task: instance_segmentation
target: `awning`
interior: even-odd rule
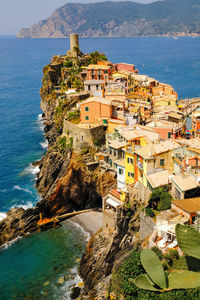
[[[119,203],[115,201],[110,198],[108,198],[107,200],[106,198],[106,203],[107,203],[116,208],[121,205],[119,204],[121,203]]]

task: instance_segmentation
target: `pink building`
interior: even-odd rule
[[[111,67],[106,65],[90,64],[87,68],[87,80],[104,80],[104,82],[106,82],[110,79],[109,78],[111,71]]]
[[[127,71],[136,73],[139,71],[135,69],[135,65],[126,63],[118,63],[117,65],[116,63],[117,71]]]

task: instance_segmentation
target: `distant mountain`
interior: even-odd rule
[[[200,34],[200,0],[165,0],[147,4],[141,4],[128,1],[126,2],[102,2],[85,4],[75,3],[69,3],[55,10],[51,16],[34,25],[28,29],[22,29],[17,36],[19,38],[59,38],[68,37],[73,32],[79,33],[80,37],[101,37],[144,36],[167,35],[181,35]]]

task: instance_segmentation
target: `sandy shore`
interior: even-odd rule
[[[89,232],[91,235],[97,232],[103,224],[103,213],[100,211],[93,211],[89,212],[86,212],[71,218],[69,220],[78,224],[87,232]]]

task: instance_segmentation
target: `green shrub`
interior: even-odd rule
[[[162,201],[158,204],[157,209],[157,210],[161,211],[162,210],[166,210],[171,208],[171,200],[169,199],[165,199],[161,200]]]
[[[73,62],[71,61],[66,61],[63,65],[68,68],[69,68],[73,66]]]
[[[67,120],[70,122],[75,123],[79,123],[80,121],[80,111],[77,110],[73,112],[69,112],[67,116]]]
[[[59,138],[59,143],[61,147],[66,148],[66,137],[61,137],[63,138]]]
[[[70,142],[68,146],[69,146],[70,149],[74,148],[73,147],[73,137],[70,137],[69,139],[69,143]]]
[[[164,259],[163,258],[163,254],[162,251],[157,247],[155,246],[150,249],[155,253],[156,253],[160,260]]]
[[[158,205],[159,206],[159,210],[163,210],[171,208],[171,203],[172,197],[170,193],[168,192],[167,187],[163,187],[161,188],[157,188],[154,190],[153,191],[149,199],[148,207],[152,208],[153,209],[158,209]]]
[[[175,249],[170,249],[169,252],[170,257],[173,259],[175,258],[178,259],[179,257],[178,251]]]
[[[147,207],[146,210],[146,215],[152,218],[152,217],[156,216],[155,215],[153,211],[150,207]]]

